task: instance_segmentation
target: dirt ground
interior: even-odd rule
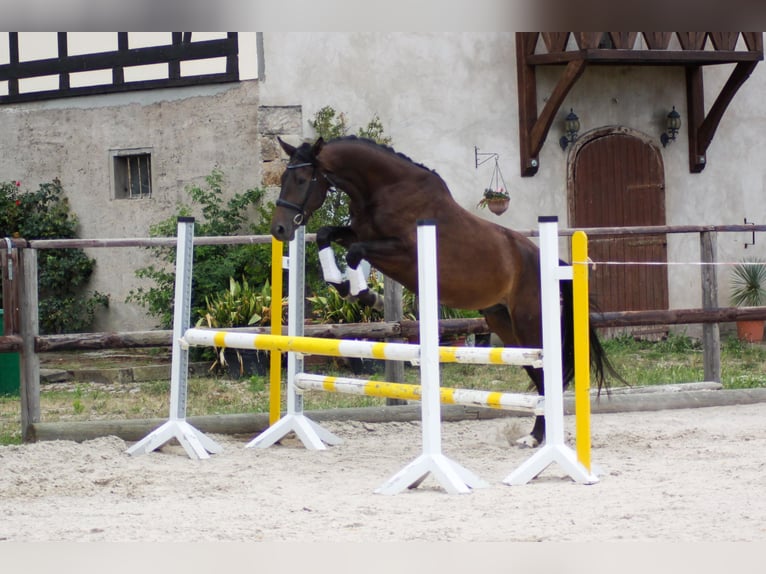
[[[509,445],[509,441],[529,431],[530,419],[516,418],[443,423],[443,453],[490,484],[465,495],[448,495],[431,475],[417,488],[388,497],[373,491],[422,452],[420,423],[323,423],[345,442],[321,451],[308,451],[293,437],[267,449],[244,448],[252,437],[211,436],[225,449],[205,460],[191,460],[178,444],[168,444],[156,452],[134,456],[126,454],[127,443],[113,436],[79,443],[60,441],[0,447],[0,541],[140,541],[153,542],[252,541],[347,542],[450,541],[483,542],[564,541],[587,542],[626,541],[765,541],[766,532],[766,404],[593,415],[593,462],[601,481],[593,485],[574,484],[557,464],[550,465],[540,476],[524,486],[507,486],[501,481],[534,452]],[[573,417],[567,417],[568,432],[572,432]]]

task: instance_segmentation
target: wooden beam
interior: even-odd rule
[[[687,124],[689,147],[689,155],[690,173],[700,173],[706,165],[706,153],[724,113],[738,91],[750,76],[759,61],[738,62],[731,74],[706,116],[704,112],[704,82],[702,66],[690,66],[686,68],[687,100],[688,113]]]
[[[522,177],[529,177],[535,175],[538,169],[538,159],[531,154],[530,134],[537,118],[537,109],[536,74],[535,67],[529,64],[528,59],[533,52],[537,37],[537,33],[517,33],[516,38],[517,68],[517,81],[519,124],[520,158],[520,169]]]
[[[705,155],[725,111],[737,92],[750,76],[758,63],[756,60],[751,62],[741,62],[737,64],[703,121],[699,128],[697,139],[697,155]]]
[[[548,99],[539,117],[535,122],[530,135],[531,154],[536,158],[538,156],[553,121],[564,100],[576,82],[585,70],[586,64],[585,60],[576,60],[568,63],[562,76],[559,80],[551,95]]]
[[[517,75],[518,81],[519,109],[520,164],[522,177],[529,177],[535,175],[539,168],[539,154],[550,128],[561,105],[569,92],[584,71],[586,64],[585,60],[579,59],[569,61],[562,75],[538,118],[537,107],[536,72],[534,66],[529,64],[528,58],[532,53],[537,35],[519,33],[517,37]]]
[[[766,307],[739,308],[729,307],[722,308],[717,307],[705,309],[684,309],[629,311],[599,312],[591,313],[590,321],[593,326],[597,328],[660,325],[702,324],[732,322],[739,320],[757,320],[766,319]]]
[[[595,414],[696,408],[760,403],[766,401],[766,389],[680,390],[676,388],[667,392],[623,393],[614,392],[608,395],[603,393],[592,401],[591,412]],[[31,438],[35,441],[64,440],[80,442],[106,436],[116,436],[125,441],[131,442],[139,440],[163,423],[165,419],[133,419],[37,423],[32,425]],[[373,423],[394,422],[413,422],[421,420],[421,407],[419,403],[400,406],[368,407],[305,411],[306,417],[316,422],[335,421],[352,421]],[[268,413],[190,416],[187,421],[202,432],[214,434],[253,435],[261,432],[269,426]],[[441,421],[485,420],[511,417],[528,416],[512,411],[455,405],[441,405]],[[564,398],[564,414],[574,414],[574,397],[568,394]]]
[[[691,173],[699,173],[704,169],[706,162],[706,157],[704,151],[700,155],[698,141],[699,133],[699,129],[704,119],[704,84],[702,67],[698,65],[686,67],[687,116],[687,127],[689,147],[689,168]]]

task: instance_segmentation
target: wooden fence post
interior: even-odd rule
[[[700,237],[701,273],[702,295],[702,309],[712,309],[718,307],[718,291],[716,267],[714,264],[717,260],[717,234],[713,231],[701,231]],[[720,337],[719,323],[703,323],[703,345],[704,381],[721,382]]]
[[[20,249],[20,269],[19,278],[21,282],[20,289],[20,334],[22,338],[22,344],[20,356],[20,386],[22,439],[25,443],[31,439],[31,424],[40,422],[40,369],[39,358],[35,350],[35,340],[39,333],[38,314],[38,279],[37,250],[29,248]]]
[[[384,320],[387,322],[400,322],[403,316],[402,299],[403,288],[399,283],[384,275]],[[389,360],[385,362],[385,380],[391,382],[396,382],[400,383],[404,382],[404,363],[400,361],[393,361]],[[403,405],[408,404],[406,400],[387,398],[386,405]],[[385,338],[386,342],[401,342],[401,339]]]

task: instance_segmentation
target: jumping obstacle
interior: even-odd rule
[[[294,431],[308,449],[323,449],[328,444],[339,444],[340,439],[304,416],[300,384],[307,387],[319,381],[302,372],[302,353],[398,360],[414,360],[420,363],[422,384],[419,391],[422,409],[423,454],[376,491],[391,495],[405,488],[417,486],[431,472],[448,492],[469,492],[470,488],[485,485],[480,479],[441,454],[440,415],[439,361],[531,365],[545,369],[546,380],[560,382],[547,385],[547,400],[518,394],[531,412],[539,411],[541,402],[546,418],[546,443],[527,461],[503,481],[509,484],[523,484],[557,461],[574,480],[583,483],[597,483],[597,477],[577,461],[575,453],[564,444],[559,299],[558,281],[572,278],[572,268],[558,265],[557,218],[540,218],[544,345],[550,352],[544,353],[538,349],[481,349],[438,347],[438,330],[435,233],[432,225],[420,226],[418,230],[420,291],[422,300],[420,321],[421,345],[321,339],[302,337],[302,305],[290,305],[287,336],[261,335],[188,328],[181,343],[184,348],[190,345],[219,346],[288,352],[287,414],[246,446],[264,448],[269,446]],[[290,244],[290,301],[296,301],[303,297],[303,253],[304,243],[303,228],[299,228],[297,236]],[[364,383],[345,383],[340,385],[357,393]],[[380,393],[395,391],[391,388],[380,386]]]

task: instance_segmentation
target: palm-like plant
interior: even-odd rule
[[[742,261],[732,268],[730,303],[734,306],[743,307],[750,307],[766,305],[766,264],[763,260],[754,258]]]

